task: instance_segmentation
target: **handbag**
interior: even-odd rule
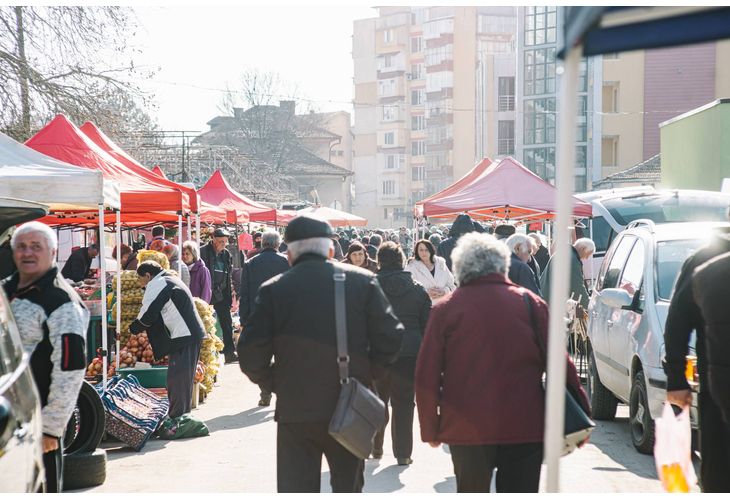
[[[564,426],[564,441],[563,445],[562,456],[566,456],[575,450],[577,446],[590,436],[596,424],[589,417],[577,401],[576,397],[573,393],[573,388],[566,384],[565,391]],[[546,358],[546,349],[541,340],[537,332],[537,326],[533,314],[532,301],[526,293],[522,295],[528,310],[528,314],[532,325],[533,337],[543,358],[545,369],[547,365]]]
[[[335,410],[329,424],[328,432],[336,441],[357,457],[364,460],[369,456],[372,450],[374,437],[378,431],[385,423],[385,405],[377,395],[356,379],[349,376],[349,360],[346,327],[345,292],[345,283],[346,275],[336,268],[333,276],[335,288],[335,311],[337,342],[337,359],[341,389]]]

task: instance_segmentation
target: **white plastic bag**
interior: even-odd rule
[[[684,409],[676,417],[670,404],[665,401],[662,417],[655,421],[655,438],[654,456],[659,478],[665,491],[670,492],[689,492],[691,486],[696,484],[697,480],[692,462],[691,435],[689,408]]]

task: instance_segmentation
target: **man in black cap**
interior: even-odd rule
[[[446,261],[447,266],[450,271],[452,267],[451,254],[458,240],[463,235],[475,231],[475,227],[474,222],[470,216],[465,213],[461,213],[456,218],[449,231],[449,237],[441,242],[437,249],[438,256],[443,257]]]
[[[511,236],[516,233],[516,227],[511,224],[500,224],[495,227],[494,234],[497,240],[506,240]]]
[[[211,274],[212,291],[210,303],[214,308],[223,333],[225,363],[230,363],[238,361],[233,340],[233,330],[231,313],[232,297],[232,256],[226,248],[230,234],[225,228],[216,228],[209,243],[200,248],[200,257],[204,262]]]
[[[334,281],[335,272],[345,276],[347,331],[350,376],[371,387],[373,376],[395,361],[401,346],[403,329],[373,274],[363,269],[333,261],[332,229],[327,222],[304,216],[291,220],[285,232],[291,269],[263,283],[238,344],[241,370],[255,383],[276,393],[277,449],[277,484],[279,492],[320,492],[322,454],[326,456],[330,469],[332,492],[362,492],[364,462],[350,452],[329,435],[328,429],[340,392],[337,364]]]

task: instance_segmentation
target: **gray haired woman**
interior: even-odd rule
[[[181,281],[188,287],[190,286],[190,272],[186,265],[180,261],[180,254],[179,247],[174,244],[169,244],[162,248],[162,251],[168,258],[170,266],[170,270],[178,271],[179,267]]]
[[[548,308],[540,297],[506,279],[510,263],[510,253],[506,245],[488,234],[468,233],[460,238],[452,254],[454,274],[459,286],[451,295],[433,306],[418,357],[415,376],[416,398],[422,440],[435,447],[442,443],[449,444],[457,485],[457,492],[489,492],[493,468],[497,469],[496,486],[499,493],[538,491],[543,451],[545,397],[541,382],[545,366],[544,355],[535,338],[538,334],[543,345],[547,345]],[[568,386],[586,411],[590,408],[574,366],[566,354]]]

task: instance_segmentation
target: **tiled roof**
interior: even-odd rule
[[[661,168],[660,153],[645,161],[627,169],[611,175],[593,184],[594,189],[619,184],[627,183],[658,184],[661,182]]]

